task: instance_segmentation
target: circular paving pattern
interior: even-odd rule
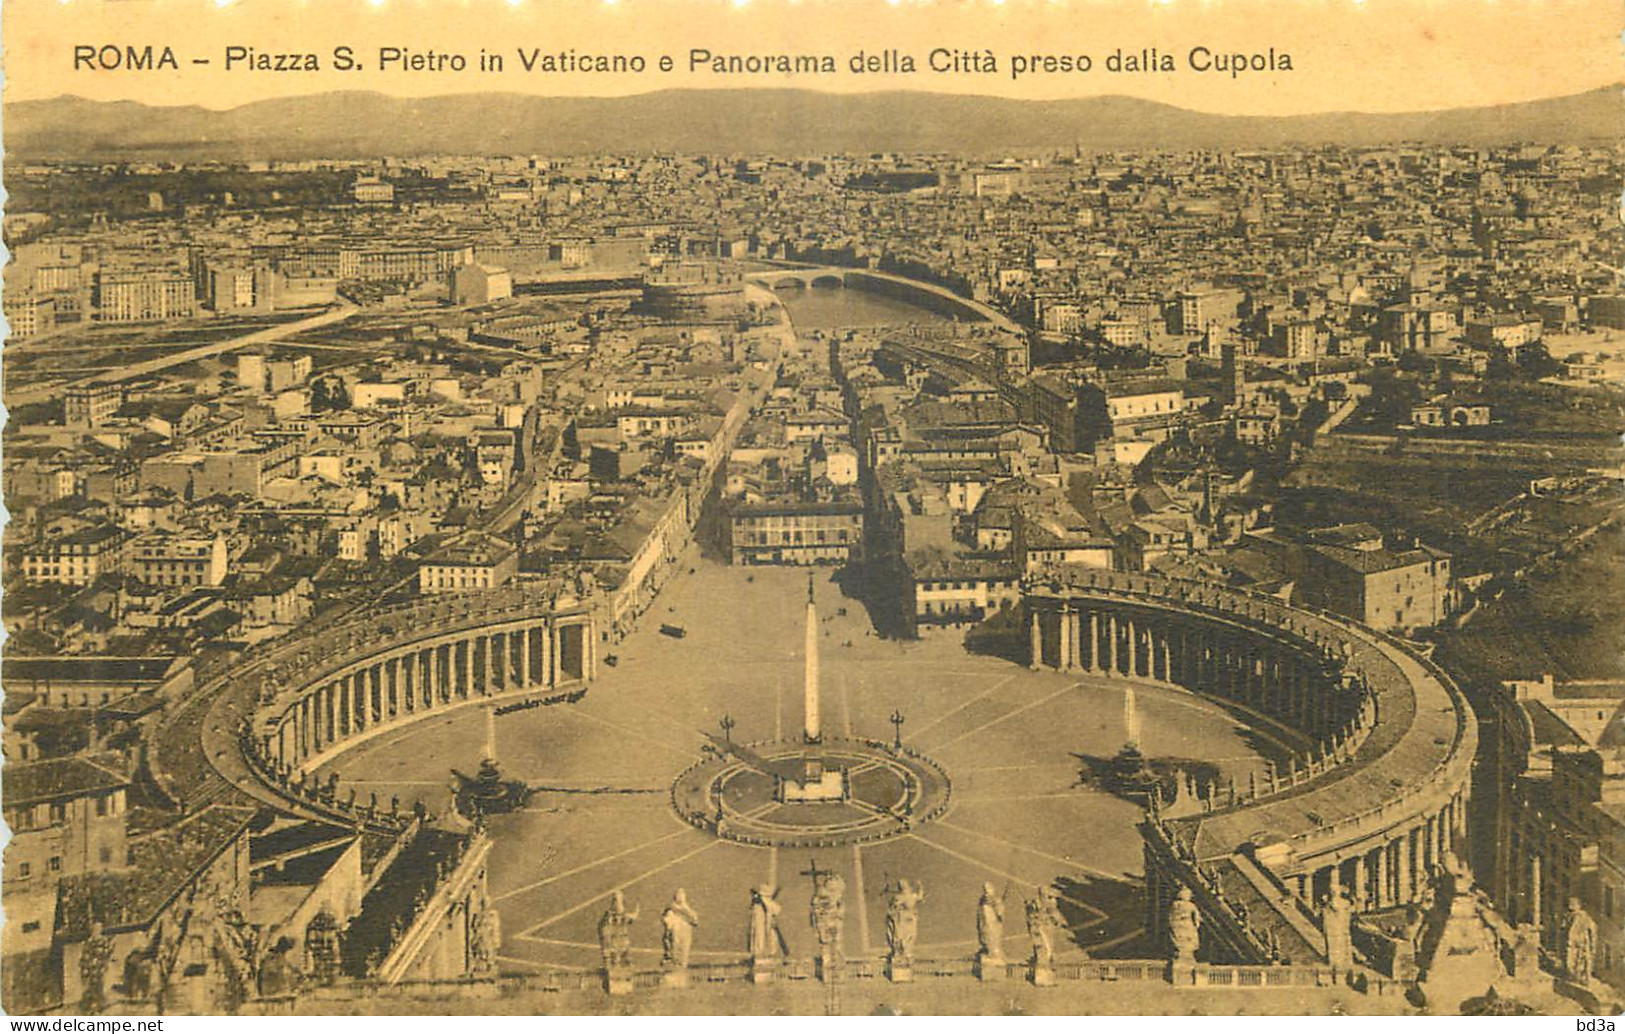
[[[829,847],[874,842],[905,834],[941,815],[949,804],[950,782],[937,763],[911,750],[897,750],[873,741],[830,738],[817,747],[786,740],[712,746],[705,759],[685,770],[672,785],[671,801],[679,816],[698,829],[738,843],[778,847]],[[808,779],[809,762],[833,795],[825,800],[794,800],[798,787]]]

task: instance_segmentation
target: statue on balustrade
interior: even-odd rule
[[[977,932],[979,944],[979,958],[985,964],[1002,965],[1005,960],[1003,945],[1005,913],[1003,898],[995,889],[992,883],[985,883],[977,911]]]
[[[304,971],[318,984],[330,984],[338,977],[341,960],[340,951],[340,931],[336,918],[330,910],[324,907],[308,924],[305,931],[305,962]]]
[[[663,963],[669,969],[686,969],[689,963],[694,933],[699,923],[697,914],[687,901],[685,891],[679,887],[661,917],[663,930],[662,935]]]
[[[1051,888],[1042,887],[1037,898],[1028,900],[1025,907],[1027,927],[1032,949],[1030,960],[1035,968],[1048,969],[1053,963],[1055,944],[1055,932],[1064,924],[1056,903],[1055,893]]]
[[[1597,929],[1594,921],[1583,908],[1579,899],[1570,897],[1568,904],[1568,912],[1563,921],[1562,932],[1563,954],[1565,973],[1569,980],[1581,986],[1589,985],[1592,974],[1596,947]]]
[[[753,889],[751,897],[750,923],[748,929],[748,949],[752,959],[759,963],[772,960],[788,953],[778,926],[778,917],[783,908],[776,900],[776,889],[765,884]]]
[[[837,873],[815,872],[814,877],[814,888],[810,904],[810,922],[815,932],[821,951],[821,958],[837,962],[842,956],[842,942],[845,912],[844,899],[844,879]]]
[[[889,956],[895,966],[911,964],[918,931],[918,908],[925,895],[918,883],[899,878],[897,883],[887,889],[887,910],[885,931]]]
[[[630,967],[630,950],[631,928],[638,916],[638,909],[628,909],[622,891],[617,890],[613,893],[609,907],[600,919],[598,930],[603,965],[606,970],[624,970]]]
[[[1353,908],[1345,889],[1339,887],[1327,900],[1322,911],[1322,923],[1326,946],[1326,955],[1329,965],[1340,971],[1352,968],[1353,960],[1352,930]]]
[[[1195,962],[1196,953],[1200,946],[1200,928],[1202,921],[1200,909],[1194,902],[1193,893],[1189,887],[1181,887],[1168,909],[1168,933],[1173,950],[1175,961],[1185,963]]]

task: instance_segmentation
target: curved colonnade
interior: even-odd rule
[[[1421,901],[1451,848],[1463,837],[1477,726],[1464,696],[1437,667],[1397,640],[1332,614],[1292,607],[1272,597],[1155,576],[1101,570],[1029,582],[1023,596],[1032,667],[1147,679],[1178,685],[1251,716],[1288,726],[1315,746],[1243,787],[1210,787],[1152,811],[1144,825],[1149,930],[1165,930],[1167,904],[1182,886],[1191,888],[1210,921],[1202,932],[1214,961],[1260,962],[1324,952],[1318,905],[1346,889],[1357,912]]]
[[[364,627],[316,633],[306,648],[294,650],[264,679],[255,711],[242,737],[245,756],[264,784],[293,803],[338,806],[329,787],[319,786],[311,775],[342,752],[380,734],[457,707],[581,688],[595,677],[598,658],[593,612],[573,596],[521,586],[497,592],[431,598],[369,615]]]

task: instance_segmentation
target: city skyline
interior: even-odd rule
[[[801,89],[758,88],[749,90],[668,90],[610,98],[538,97],[513,93],[457,94],[404,99],[375,92],[351,91],[263,101],[220,112],[188,107],[138,107],[128,102],[87,101],[76,97],[12,104],[6,140],[15,159],[144,160],[160,154],[191,160],[342,159],[408,157],[432,154],[576,154],[721,152],[764,156],[928,152],[981,156],[1028,156],[1047,153],[1299,146],[1597,144],[1617,138],[1623,110],[1613,88],[1528,103],[1418,113],[1219,117],[1124,95],[1045,101],[911,91],[847,94]]]

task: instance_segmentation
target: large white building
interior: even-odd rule
[[[152,585],[174,587],[219,586],[228,574],[228,554],[225,538],[219,534],[211,538],[154,532],[140,537],[130,545],[130,571],[139,579]]]
[[[456,268],[452,275],[452,294],[454,303],[458,305],[481,305],[511,297],[513,293],[512,277],[508,270],[498,266],[477,263],[473,263]]]
[[[518,552],[512,545],[487,535],[477,535],[468,540],[448,546],[426,559],[419,569],[419,589],[424,593],[453,592],[497,588],[511,580],[518,570]]]

